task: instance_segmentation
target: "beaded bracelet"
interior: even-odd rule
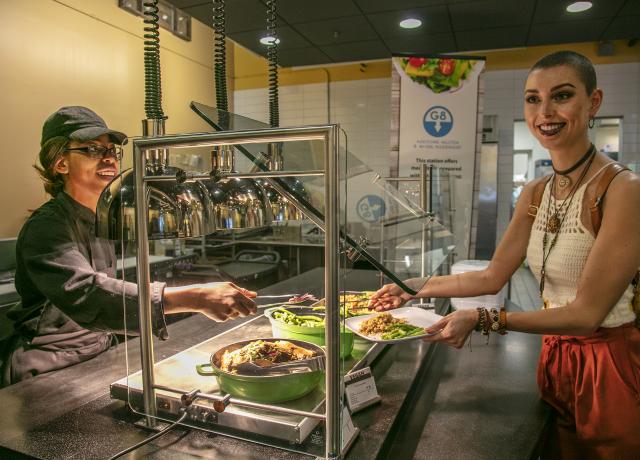
[[[474,329],[477,332],[483,332],[484,334],[486,320],[485,315],[486,311],[487,310],[482,307],[477,307],[476,309],[478,313],[478,321]]]
[[[491,308],[489,313],[491,325],[490,326],[491,331],[499,333],[501,335],[506,335],[506,313],[503,308],[499,310],[496,308]]]

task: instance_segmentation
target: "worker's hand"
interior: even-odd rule
[[[373,308],[377,311],[383,311],[398,308],[415,297],[407,293],[394,283],[385,285],[371,296],[369,303],[369,308]]]
[[[427,333],[434,334],[421,339],[427,342],[443,342],[456,348],[461,348],[466,342],[469,336],[473,331],[478,321],[478,317],[479,313],[474,309],[470,310],[458,310],[446,316],[432,326],[425,329]]]
[[[164,307],[166,313],[191,312],[200,312],[213,320],[221,322],[238,317],[244,317],[255,313],[257,309],[255,302],[251,299],[257,296],[256,292],[247,290],[229,282],[215,282],[181,287],[166,288],[164,295]]]

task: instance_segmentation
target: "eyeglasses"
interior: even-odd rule
[[[119,145],[115,145],[109,148],[105,147],[101,145],[92,145],[85,147],[72,148],[65,150],[81,153],[91,158],[96,159],[102,159],[108,156],[113,156],[119,162],[122,158],[124,153],[123,148]]]

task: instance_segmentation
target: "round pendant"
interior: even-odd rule
[[[556,233],[559,229],[560,225],[560,221],[557,215],[558,214],[554,214],[548,218],[547,225],[547,231],[550,233]]]
[[[569,177],[565,176],[560,176],[560,177],[558,180],[558,187],[562,189],[564,189],[571,185],[571,180]]]

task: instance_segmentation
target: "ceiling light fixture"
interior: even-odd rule
[[[269,46],[280,43],[280,39],[270,36],[266,36],[261,38],[259,40],[261,44]]]
[[[585,11],[589,9],[593,6],[592,2],[588,1],[578,1],[570,4],[566,7],[566,11],[572,13],[576,13]]]
[[[420,27],[422,25],[422,21],[419,19],[413,18],[409,18],[403,20],[399,23],[400,27],[407,29],[411,29]]]

